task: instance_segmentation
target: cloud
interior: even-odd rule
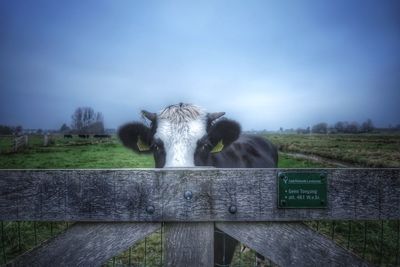
[[[82,7],[73,2],[58,4],[43,2],[21,6],[10,1],[0,3],[6,27],[1,29],[0,34],[8,41],[0,43],[0,89],[0,123],[21,124],[27,127],[58,128],[62,122],[69,122],[71,113],[77,106],[90,106],[103,113],[108,127],[116,127],[126,121],[138,119],[140,109],[158,111],[167,105],[180,102],[196,103],[211,111],[226,111],[228,116],[241,122],[245,129],[273,129],[305,126],[321,121],[373,119],[379,125],[398,123],[400,82],[398,78],[400,36],[392,2],[361,4],[357,2],[338,1],[327,6],[318,4],[309,5],[305,2],[292,3],[255,1],[251,3],[206,1],[196,3],[181,1],[164,4],[128,2],[88,2]]]

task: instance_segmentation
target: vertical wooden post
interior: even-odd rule
[[[214,266],[214,224],[211,222],[197,222],[195,223],[165,223],[166,243],[166,253],[165,257],[166,265],[170,267],[174,266],[178,267],[193,266],[206,266],[210,267]]]
[[[25,135],[24,137],[24,141],[26,148],[28,145],[28,135]]]
[[[17,143],[18,137],[15,136],[13,142],[13,152],[17,152],[18,148],[17,144],[18,142]]]
[[[44,136],[44,146],[48,146],[48,136],[46,133]]]

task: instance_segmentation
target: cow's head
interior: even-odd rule
[[[201,165],[210,155],[210,153],[218,153],[238,138],[240,133],[240,126],[237,122],[226,119],[218,119],[225,114],[224,112],[212,113],[207,113],[202,109],[195,105],[179,103],[181,104],[168,106],[158,114],[146,111],[142,111],[142,115],[151,122],[150,127],[138,122],[124,125],[119,129],[118,134],[122,142],[126,147],[130,148],[139,153],[153,153],[157,168],[168,167],[191,167]]]

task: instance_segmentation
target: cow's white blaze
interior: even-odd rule
[[[160,138],[163,142],[166,155],[165,167],[191,167],[195,166],[194,160],[194,156],[198,140],[206,134],[206,121],[207,123],[206,114],[199,108],[192,105],[186,105],[182,106],[177,105],[169,108],[169,111],[163,110],[157,118],[157,128],[154,138]]]

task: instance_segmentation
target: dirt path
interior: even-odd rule
[[[318,156],[314,155],[304,154],[300,153],[282,152],[281,153],[283,154],[294,158],[310,160],[311,161],[322,163],[324,163],[335,166],[336,167],[348,168],[351,167],[358,167],[357,165],[348,163],[346,162],[334,160]]]

